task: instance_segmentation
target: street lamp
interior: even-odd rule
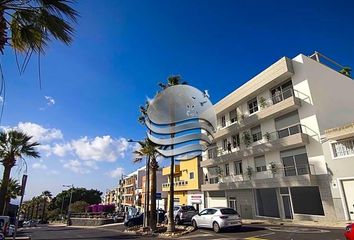
[[[145,180],[146,182],[145,186],[145,190],[144,209],[144,218],[143,227],[147,227],[148,226],[149,212],[149,206],[150,198],[149,200],[150,184],[150,167],[149,169],[150,163],[150,157],[148,156],[146,156],[146,166],[145,170],[146,172],[146,176]],[[131,139],[127,139],[127,142],[131,143],[135,142],[136,143],[141,142],[136,140]]]
[[[70,197],[68,209],[68,216],[67,225],[70,226],[71,224],[71,205],[72,197],[74,186],[73,184],[69,185],[62,185],[62,186],[70,189]]]

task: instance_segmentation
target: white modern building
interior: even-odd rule
[[[340,191],[334,195],[331,172],[326,161],[330,161],[324,141],[325,130],[340,126],[354,121],[354,80],[320,62],[321,55],[316,53],[310,57],[301,54],[292,59],[284,57],[279,60],[224,98],[214,105],[217,116],[218,126],[213,145],[203,157],[201,164],[206,178],[201,190],[205,193],[206,207],[219,206],[227,206],[235,208],[245,218],[270,218],[296,220],[334,221],[338,219],[349,218],[343,198],[335,200]],[[354,178],[353,158],[347,158],[351,165],[337,165],[339,160],[332,164],[338,173],[344,168],[351,166],[352,171],[344,176]],[[335,210],[340,205],[342,210]],[[334,62],[328,62],[334,66]],[[352,194],[354,191],[351,184]]]

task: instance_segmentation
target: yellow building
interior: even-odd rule
[[[198,210],[204,209],[204,196],[200,189],[203,177],[202,170],[200,167],[200,158],[192,158],[194,159],[183,161],[176,161],[174,172],[174,205],[192,205]],[[168,176],[168,182],[162,184],[162,191],[168,193],[168,200],[170,196],[169,194],[170,180],[170,167],[165,167],[162,171],[162,175]]]

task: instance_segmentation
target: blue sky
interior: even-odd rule
[[[6,95],[5,110],[1,126],[17,127],[33,133],[42,144],[42,160],[28,159],[29,175],[28,198],[47,189],[55,193],[62,189],[61,185],[73,183],[77,186],[97,188],[103,191],[116,185],[118,173],[131,171],[139,166],[131,163],[131,147],[125,142],[125,138],[139,139],[144,137],[144,128],[137,123],[138,107],[148,96],[152,97],[156,91],[158,82],[163,82],[170,74],[180,74],[188,83],[201,89],[208,89],[212,100],[216,102],[278,59],[284,56],[293,57],[300,53],[308,55],[317,50],[345,65],[354,66],[353,1],[225,1],[188,0],[172,1],[137,1],[133,0],[101,1],[78,1],[75,7],[80,13],[75,40],[70,47],[54,42],[41,59],[42,79],[42,89],[39,89],[37,59],[33,58],[26,71],[22,76],[18,74],[13,54],[8,49],[1,58],[6,84]],[[15,169],[12,175],[17,179],[19,175]]]

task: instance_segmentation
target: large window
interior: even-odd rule
[[[221,126],[224,127],[226,126],[226,120],[225,115],[221,117]]]
[[[242,175],[243,173],[242,165],[242,161],[236,161],[234,164],[234,171],[235,175]]]
[[[334,143],[332,143],[332,148],[334,157],[339,157],[351,155],[354,155],[354,138],[350,138],[352,139],[346,139],[340,140]]]
[[[227,149],[228,144],[228,140],[227,139],[223,139],[223,150],[226,151]]]
[[[256,189],[256,196],[258,215],[261,216],[275,217],[279,218],[280,217],[279,213],[278,202],[277,198],[276,189],[272,188],[267,188],[269,189]]]
[[[271,90],[272,97],[273,103],[274,104],[275,104],[284,100],[292,96],[293,94],[293,89],[291,80],[283,84],[272,89]]]
[[[208,159],[212,159],[216,157],[217,157],[217,149],[218,148],[214,147],[210,149],[208,149]]]
[[[249,101],[248,102],[249,113],[251,114],[257,112],[258,110],[258,105],[257,98],[255,98]]]
[[[320,215],[324,215],[324,211],[323,209],[322,202],[320,194],[319,189],[318,187],[292,187],[290,188],[291,192],[291,195],[294,213],[299,214]]]
[[[264,156],[259,156],[254,158],[254,161],[256,172],[262,172],[267,170],[266,165],[265,156],[263,155]]]
[[[299,148],[283,151],[280,154],[283,162],[284,168],[284,172],[285,176],[305,175],[310,173],[308,159],[305,147],[301,147]]]
[[[262,135],[261,128],[262,127],[258,126],[251,129],[251,131],[252,138],[253,142],[254,142],[258,141],[262,139]]]
[[[233,123],[237,121],[237,112],[235,108],[234,110],[233,110],[229,112],[230,122]]]
[[[237,135],[233,135],[232,138],[232,142],[233,148],[239,147],[240,145],[240,139],[239,134],[235,134]]]
[[[296,111],[289,113],[280,117],[275,119],[275,125],[278,133],[278,137],[281,138],[301,132],[301,128],[299,116],[297,111]]]

